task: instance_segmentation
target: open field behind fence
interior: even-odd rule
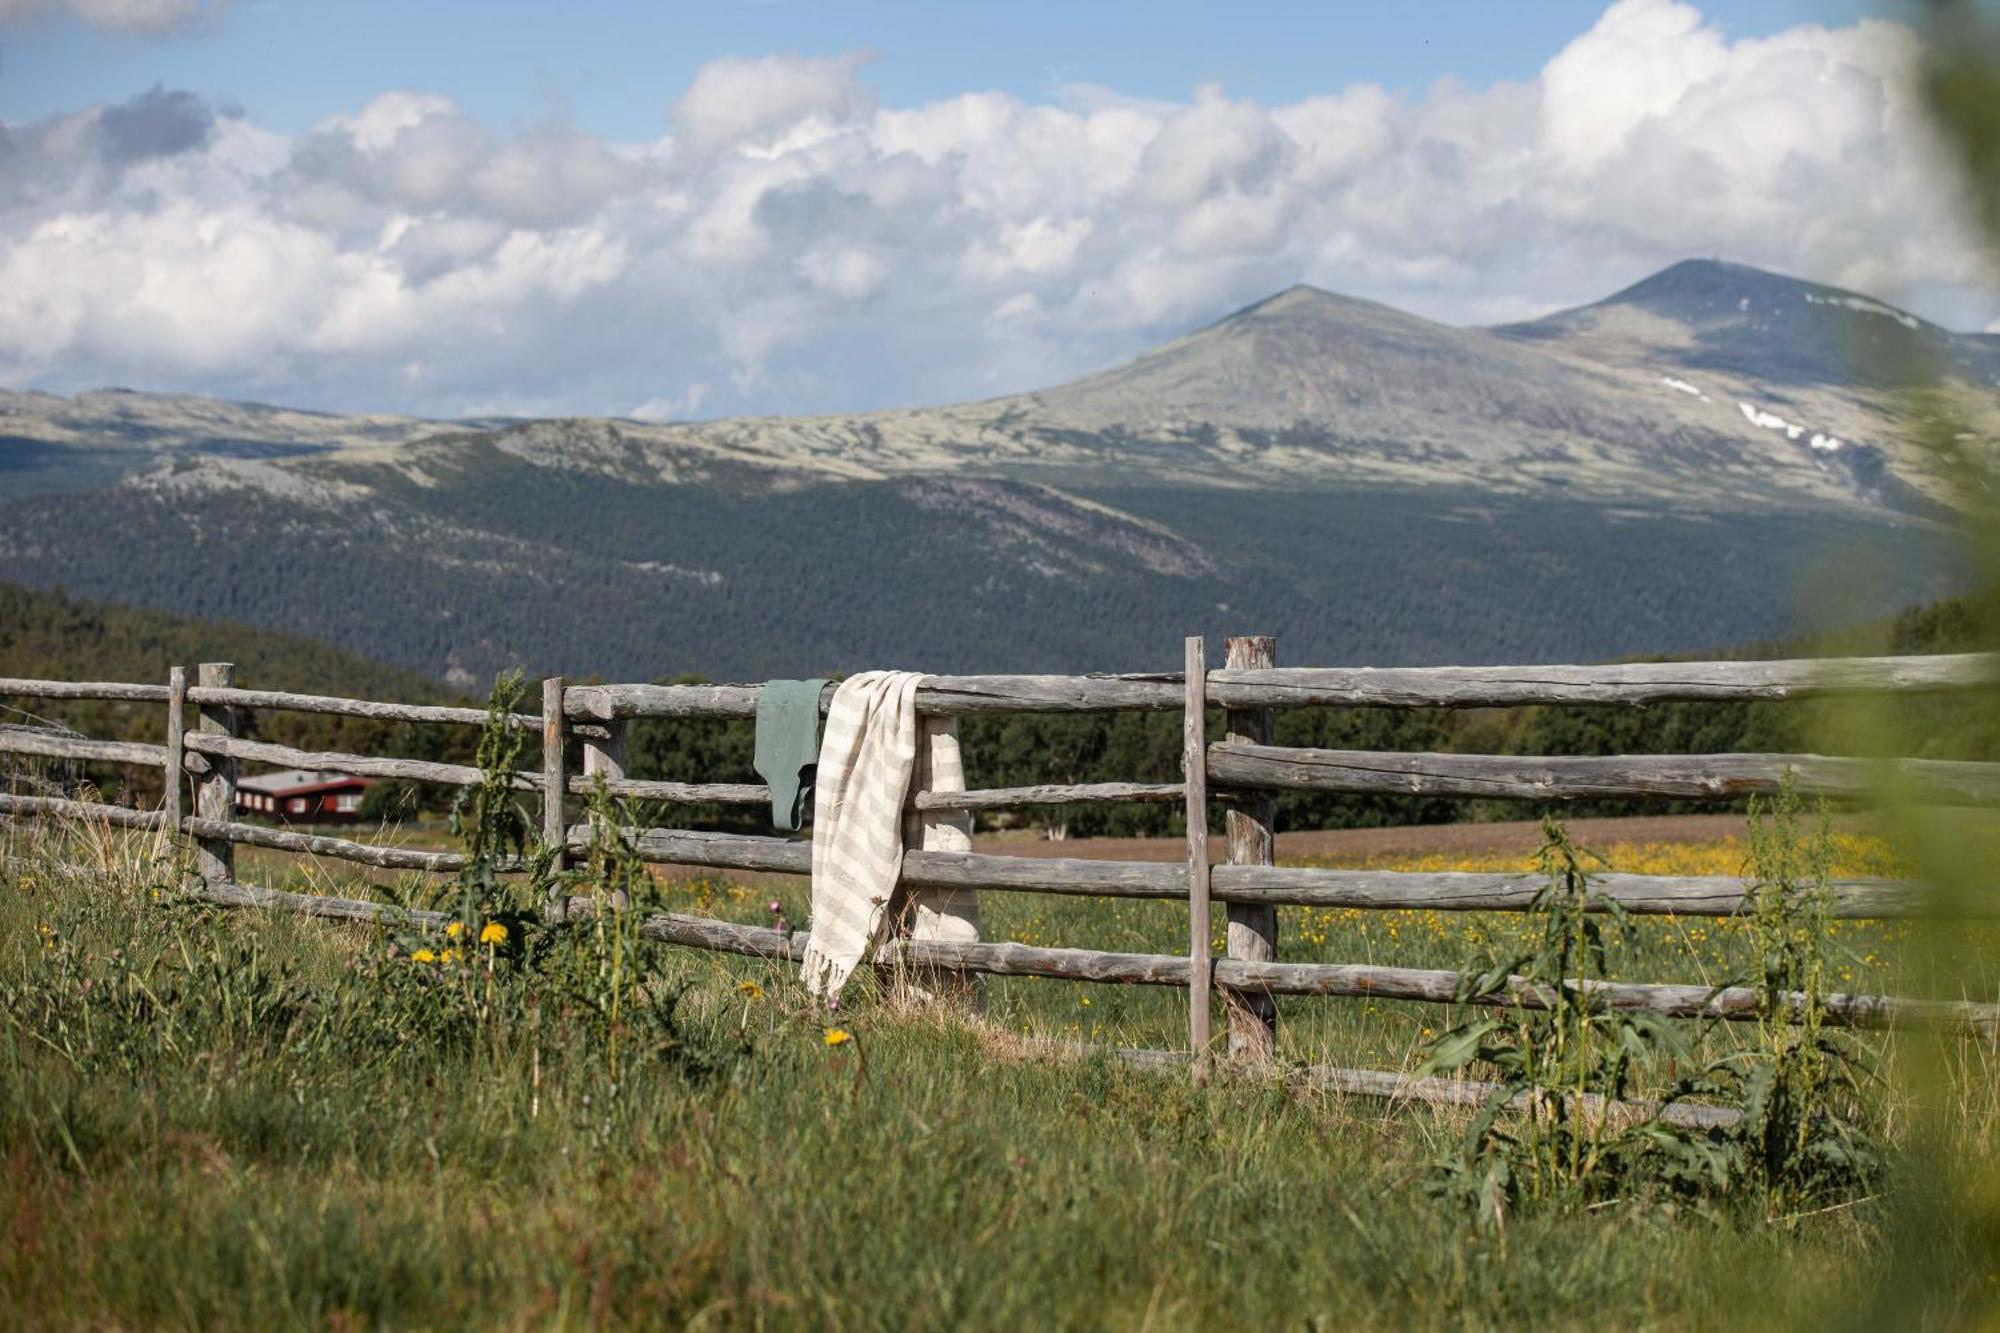
[[[1186,809],[1186,853],[1177,863],[910,851],[902,887],[1111,900],[1092,912],[1144,914],[1146,948],[1088,947],[1035,930],[971,944],[892,938],[876,961],[884,968],[1155,988],[1178,994],[1188,1050],[1203,1061],[1224,1049],[1210,1038],[1211,1005],[1220,1001],[1231,1058],[1253,1064],[1278,1055],[1280,1001],[1336,996],[1364,1004],[1546,1006],[1549,993],[1511,978],[1469,997],[1454,967],[1284,958],[1280,913],[1297,914],[1296,934],[1335,914],[1522,913],[1543,880],[1514,871],[1384,870],[1274,865],[1272,794],[1283,789],[1413,793],[1545,803],[1610,796],[1727,800],[1793,783],[1802,794],[1855,800],[1887,781],[1939,804],[1982,805],[2000,793],[2000,765],[1799,755],[1491,756],[1334,751],[1270,746],[1272,709],[1300,706],[1479,707],[1542,703],[1637,708],[1654,702],[1926,693],[1989,685],[2000,672],[1993,655],[1579,667],[1367,669],[1278,668],[1270,639],[1230,639],[1226,667],[1209,672],[1201,640],[1188,640],[1183,672],[1159,675],[930,677],[917,695],[920,714],[1137,709],[1180,711],[1185,738],[1181,784],[1063,784],[910,795],[915,808],[977,810],[1135,800],[1180,802]],[[158,765],[173,776],[159,810],[135,810],[26,791],[0,794],[0,814],[81,819],[184,836],[195,845],[199,895],[218,903],[362,921],[424,921],[382,898],[296,892],[239,878],[238,848],[342,861],[392,872],[452,875],[466,864],[463,854],[245,823],[233,810],[242,765],[281,765],[461,786],[479,783],[478,768],[377,754],[307,751],[239,736],[241,710],[280,709],[436,724],[486,724],[485,711],[232,688],[228,664],[203,664],[194,683],[177,667],[165,684],[0,679],[0,697],[115,699],[164,705],[162,744],[100,741],[17,726],[0,727],[0,752],[87,763]],[[741,716],[754,711],[758,686],[571,685],[545,680],[540,713],[514,713],[507,723],[540,738],[540,765],[511,774],[513,787],[539,796],[544,843],[572,856],[589,847],[590,827],[573,821],[573,798],[595,787],[646,804],[757,803],[768,797],[757,784],[648,782],[623,773],[623,729],[635,717]],[[645,861],[726,872],[804,875],[811,851],[804,841],[657,826],[627,830]],[[1751,882],[1739,874],[1634,874],[1613,869],[1593,881],[1593,892],[1638,917],[1727,918],[1741,910]],[[1585,982],[1601,1004],[1676,1018],[1756,1019],[1755,990],[1699,977]],[[1902,997],[1852,989],[1828,998],[1831,1019],[1859,1026],[1942,1025],[1994,1036],[2000,1011],[1987,997]],[[704,912],[659,912],[640,925],[650,939],[753,958],[796,961],[805,933]],[[1894,878],[1856,875],[1831,884],[1834,918],[1892,920],[1922,910],[1922,888]],[[1320,1075],[1359,1092],[1459,1101],[1478,1089],[1442,1089],[1390,1072],[1328,1067]],[[1156,908],[1179,917],[1182,947],[1164,947]],[[1211,811],[1220,807],[1222,835],[1210,854]],[[1209,738],[1210,709],[1221,708],[1221,732]]]

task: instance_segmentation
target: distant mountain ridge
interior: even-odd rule
[[[1787,632],[1797,577],[1826,551],[1880,551],[1884,584],[1848,620],[1949,591],[1932,531],[1949,498],[1937,475],[1896,443],[1908,427],[1897,375],[1918,362],[1945,372],[1982,429],[2000,419],[2000,341],[1946,331],[1868,297],[1734,265],[1689,260],[1592,305],[1497,329],[1453,328],[1371,302],[1295,286],[1106,371],[1040,391],[961,405],[839,415],[654,424],[606,418],[446,422],[324,415],[166,394],[0,395],[0,577],[318,634],[423,672],[468,683],[514,661],[652,676],[669,667],[724,675],[900,660],[955,670],[1128,667],[1186,631],[1288,628],[1298,652],[1324,660],[1480,660],[1661,651]]]

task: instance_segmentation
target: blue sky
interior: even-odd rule
[[[110,384],[353,410],[439,415],[597,413],[653,418],[832,411],[964,400],[1048,386],[1098,369],[1300,281],[1459,325],[1507,322],[1590,301],[1688,256],[1717,256],[1863,291],[1955,327],[2000,327],[2000,305],[1933,154],[1910,82],[1919,35],[1855,0],[1545,0],[1532,4],[977,4],[469,5],[182,0],[0,0],[0,387],[65,392]]]
[[[1182,100],[1204,83],[1220,83],[1232,94],[1276,103],[1360,81],[1411,91],[1448,76],[1475,86],[1527,78],[1604,10],[1603,0],[1433,0],[1429,2],[1234,4],[1171,0],[1141,5],[1054,0],[966,3],[721,0],[716,3],[558,3],[530,0],[449,3],[400,0],[235,0],[218,16],[160,36],[109,31],[60,15],[0,33],[0,118],[33,119],[90,102],[115,102],[159,83],[236,102],[257,124],[295,133],[388,87],[444,92],[479,120],[502,129],[559,111],[580,127],[616,138],[649,138],[661,132],[669,99],[709,60],[723,55],[875,53],[870,82],[889,105],[912,105],[976,89],[996,89],[1034,100],[1056,96],[1067,85],[1096,85],[1130,97]],[[1896,7],[1853,0],[1730,0],[1702,5],[1703,12],[1733,38],[1761,36],[1805,22],[1838,23]]]

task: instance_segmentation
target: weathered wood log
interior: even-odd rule
[[[931,676],[920,685],[915,700],[919,714],[956,715],[980,712],[1066,712],[1129,709],[1167,710],[1179,706],[1183,690],[1179,676],[1166,674],[1064,676],[1028,675]],[[571,687],[566,704],[569,716],[601,721],[638,716],[754,716],[761,684],[667,686],[632,684]],[[834,687],[830,685],[821,695],[822,713],[830,702]]]
[[[885,964],[1008,975],[1033,975],[1104,983],[1188,986],[1193,962],[1187,957],[1026,946],[1014,943],[895,940],[883,945],[876,960]],[[1350,996],[1444,1004],[1457,1003],[1458,972],[1352,964],[1249,963],[1223,958],[1212,965],[1219,984],[1261,988],[1275,994]],[[1829,1021],[1859,1027],[1937,1027],[1992,1038],[2000,1033],[2000,1005],[1833,993],[1823,998]],[[1749,988],[1592,981],[1574,983],[1603,1007],[1675,1017],[1756,1021],[1759,997]],[[640,930],[650,938],[761,957],[802,958],[806,934],[673,914],[645,917]],[[317,915],[441,924],[446,914],[409,911],[373,902],[284,893],[217,880],[199,894],[213,901],[282,908]],[[1498,1007],[1547,1008],[1551,995],[1545,988],[1513,976],[1491,992],[1465,1002]],[[1789,995],[1794,1006],[1804,997]]]
[[[188,897],[221,905],[279,910],[316,917],[431,930],[442,928],[451,918],[448,913],[326,895],[295,893],[231,881],[204,882],[188,889]]]
[[[194,742],[218,745],[240,744],[235,738],[236,720],[234,709],[227,705],[213,704],[199,707],[197,733],[183,733],[184,747],[217,756],[196,792],[196,813],[204,819],[228,823],[235,812],[237,764],[227,750],[205,750]],[[197,871],[204,882],[216,883],[234,879],[234,845],[225,839],[197,839]],[[196,680],[200,686],[225,690],[231,685],[234,667],[230,662],[200,663]]]
[[[184,666],[172,666],[169,672],[166,730],[166,755],[163,767],[163,810],[166,825],[175,839],[179,837],[185,815],[185,793],[187,789],[186,756],[184,740],[187,684]]]
[[[766,836],[724,834],[699,831],[657,828],[646,830],[625,830],[641,858],[651,863],[795,874],[810,874],[811,843]],[[567,834],[570,849],[588,847],[591,834],[588,824],[572,825]]]
[[[1400,707],[1479,707],[1542,703],[1642,705],[1670,701],[1778,699],[1836,695],[1953,690],[2000,683],[2000,654],[1965,654],[1899,657],[1504,667],[1225,669],[1208,675],[1206,698],[1212,706],[1247,708],[1329,705]],[[922,712],[1164,710],[1178,706],[1185,682],[1172,673],[1080,676],[931,676],[917,694]],[[612,685],[572,687],[568,704],[570,716],[604,720],[634,716],[753,716],[759,685]]]
[[[1187,985],[1188,959],[1166,955],[1122,954],[1076,949],[1036,947],[1004,942],[954,942],[902,939],[885,942],[874,957],[878,965],[1006,975],[1037,976],[1121,984]],[[700,948],[795,962],[803,957],[808,931],[785,932],[768,927],[741,925],[680,914],[655,914],[642,919],[638,930],[646,937]]]
[[[42,729],[5,724],[0,726],[0,751],[44,757],[163,767],[167,759],[167,748],[162,745],[140,742],[107,741],[58,735]]]
[[[1862,799],[1879,793],[1887,779],[1919,799],[1948,804],[1988,804],[2000,799],[2000,764],[1926,760],[1877,761],[1859,758],[1800,755],[1731,754],[1556,757],[1351,751],[1238,745],[1211,747],[1207,774],[1217,784],[1265,789],[1296,789],[1548,801],[1638,797],[1723,800],[1776,791],[1789,770],[1801,794]]]
[[[1527,911],[1544,880],[1536,875],[1480,872],[1424,872],[1218,865],[1211,870],[1211,898],[1225,903],[1375,910]],[[912,888],[963,888],[1138,899],[1178,900],[1186,898],[1186,870],[1181,864],[913,851],[905,854],[903,881]],[[640,855],[648,862],[803,875],[810,870],[810,843],[773,837],[662,829],[628,830]],[[1592,893],[1637,914],[1724,917],[1740,911],[1752,881],[1734,877],[1683,877],[1609,873],[1592,877]],[[1846,919],[1879,919],[1918,916],[1928,909],[1928,890],[1919,883],[1854,878],[1830,883],[1830,914]],[[588,845],[589,827],[577,824],[568,831],[572,849]]]
[[[241,709],[271,709],[415,723],[484,726],[488,720],[487,710],[477,707],[405,704],[281,691],[196,686],[189,693],[189,700],[197,704],[231,706]],[[507,715],[510,725],[524,729],[540,729],[540,715],[517,713]]]
[[[1233,1059],[1253,1062],[1273,1060],[1276,1052],[1277,1011],[1274,998],[1262,993],[1224,990],[1229,1022],[1229,1053]],[[1228,864],[1232,866],[1271,866],[1274,862],[1276,801],[1262,792],[1225,810]],[[1274,962],[1278,955],[1278,924],[1276,908],[1268,904],[1230,903],[1226,906],[1228,957],[1251,962]],[[1226,710],[1224,744],[1269,746],[1274,738],[1274,714],[1270,708],[1233,708]],[[1241,636],[1227,639],[1226,669],[1257,670],[1276,667],[1275,639],[1268,636]]]
[[[0,677],[0,696],[8,696],[65,699],[94,699],[143,702],[164,702],[168,696],[167,686],[114,682],[78,682]]]
[[[1184,981],[1185,960],[1167,956],[1102,954],[1089,951],[1038,949],[1008,944],[965,944],[944,946],[907,941],[885,945],[876,961],[1007,975],[1031,975],[1137,984],[1177,985]],[[449,914],[346,898],[285,892],[231,882],[201,885],[191,896],[221,905],[288,911],[317,917],[436,930],[447,924]],[[681,914],[653,914],[640,921],[639,932],[645,937],[679,945],[778,961],[798,962],[803,957],[808,933],[729,923]],[[1498,1088],[1490,1083],[1416,1077],[1384,1071],[1360,1071],[1313,1065],[1290,1073],[1291,1080],[1324,1090],[1402,1101],[1473,1108],[1484,1105]],[[1682,1102],[1665,1107],[1661,1120],[1697,1128],[1725,1128],[1738,1118],[1733,1110]],[[1162,1068],[1187,1061],[1188,1052],[1112,1050],[1103,1053],[1141,1068]],[[1605,1102],[1589,1096],[1585,1109],[1612,1114],[1651,1115],[1657,1104]],[[1083,1044],[1067,1044],[1082,1056],[1097,1053]]]
[[[904,854],[902,882],[906,887],[988,889],[1131,898],[1186,899],[1186,871],[1182,863],[1128,862],[1074,858],[1012,857],[985,854],[912,850]],[[803,875],[810,872],[811,842],[768,836],[657,828],[625,831],[640,856],[650,863]],[[569,846],[576,850],[589,845],[589,825],[577,824],[568,830]]]
[[[1669,701],[1775,699],[1836,695],[1934,692],[2000,684],[2000,654],[1959,654],[1897,657],[1648,663],[1577,666],[1374,668],[1231,668],[1208,674],[1209,704],[1240,708],[1317,706],[1483,707],[1541,703],[1646,704]],[[1163,710],[1179,706],[1184,681],[1177,674],[932,676],[918,694],[919,711],[942,713],[989,711],[1085,711],[1127,708]],[[571,687],[565,709],[571,717],[604,721],[631,716],[753,716],[759,685],[612,685]],[[320,712],[414,722],[484,725],[486,711],[473,707],[401,704],[298,693],[196,686],[190,692],[191,703]],[[151,684],[0,678],[0,695],[165,702],[167,688]],[[511,722],[526,729],[540,726],[538,715],[515,714]]]
[[[917,810],[975,810],[1076,803],[1152,802],[1183,799],[1182,784],[1102,783],[970,790],[962,793],[915,792],[910,803]],[[724,783],[688,783],[608,777],[604,787],[610,795],[678,804],[726,804],[761,805],[769,802],[769,788],[762,784]],[[570,777],[569,791],[583,795],[594,789],[594,779],[587,775]]]
[[[1214,966],[1220,984],[1261,986],[1276,994],[1344,996],[1454,1004],[1461,976],[1455,971],[1352,964],[1248,963],[1224,959]],[[1649,983],[1589,981],[1571,982],[1604,1008],[1682,1018],[1716,1018],[1752,1022],[1758,1017],[1758,994],[1751,988]],[[1929,1001],[1877,995],[1835,994],[1823,998],[1830,1021],[1856,1027],[1939,1026],[1990,1036],[2000,1033],[2000,1005]],[[1496,1007],[1549,1008],[1551,993],[1519,977],[1511,977],[1494,991],[1465,1002]],[[1803,1004],[1803,997],[1792,992],[1785,997],[1792,1006]]]
[[[185,832],[200,838],[337,859],[387,869],[453,873],[463,868],[467,860],[461,853],[380,846],[357,841],[231,821],[192,817],[182,822]]]
[[[1501,1091],[1501,1085],[1485,1081],[1422,1077],[1386,1071],[1353,1070],[1326,1066],[1308,1066],[1292,1075],[1293,1080],[1315,1089],[1400,1102],[1478,1109]],[[1662,1104],[1651,1100],[1616,1101],[1593,1094],[1570,1094],[1564,1098],[1572,1110],[1590,1118],[1605,1117],[1634,1123],[1657,1117],[1660,1122],[1680,1127],[1707,1130],[1726,1129],[1741,1121],[1741,1110],[1685,1101]],[[1507,1099],[1506,1108],[1515,1112],[1528,1111],[1534,1104],[1533,1095],[1524,1090]]]
[[[1186,986],[1190,978],[1189,958],[1034,947],[1010,943],[952,943],[906,940],[889,942],[876,957],[878,962],[1013,975],[1032,975],[1108,983]],[[1357,996],[1454,1004],[1460,975],[1452,971],[1363,965],[1252,963],[1220,958],[1212,967],[1219,984],[1262,988],[1274,994]],[[1747,988],[1589,982],[1583,988],[1608,1008],[1649,1012],[1671,1017],[1710,1017],[1753,1022],[1757,1016],[1757,994]],[[1825,998],[1832,1021],[1857,1026],[1936,1025],[1990,1035],[2000,1028],[2000,1006],[1911,1000],[1897,997],[1836,994]],[[767,958],[802,958],[806,934],[673,915],[648,917],[641,930],[654,938]],[[1503,1007],[1546,1008],[1548,993],[1513,977],[1504,987],[1472,1002]]]
[[[1185,639],[1183,715],[1183,768],[1189,944],[1189,1015],[1190,1049],[1195,1054],[1198,1073],[1208,1057],[1212,1028],[1210,1008],[1211,958],[1210,863],[1208,849],[1207,763],[1205,673],[1205,640],[1199,635]]]
[[[1777,699],[1886,693],[1924,693],[2000,684],[2000,653],[1895,657],[1648,663],[1584,666],[1501,666],[1493,667],[1229,669],[1209,675],[1209,701],[1229,707],[1275,706],[1494,707],[1533,704],[1613,704],[1633,706],[1664,702]]]
[[[1050,805],[1181,801],[1185,796],[1185,784],[1107,782],[1084,784],[1057,784],[1010,788],[974,789],[956,793],[916,792],[911,803],[917,810],[978,810]]]
[[[1281,1076],[1291,1086],[1392,1101],[1477,1109],[1502,1089],[1500,1084],[1483,1081],[1420,1077],[1389,1071],[1355,1070],[1315,1064],[1283,1070]],[[1613,1101],[1589,1094],[1569,1101],[1587,1116],[1608,1115],[1636,1122],[1657,1116],[1662,1123],[1697,1129],[1726,1129],[1739,1121],[1740,1110],[1691,1102]],[[1047,1038],[1029,1038],[1027,1045],[1084,1058],[1100,1055],[1135,1068],[1158,1069],[1187,1063],[1187,1052],[1140,1048],[1125,1048]],[[1509,1110],[1527,1110],[1531,1099],[1524,1091],[1508,1101]],[[1269,1067],[1254,1063],[1248,1067],[1259,1072]]]
[[[676,804],[769,804],[769,787],[757,784],[689,783],[611,777],[607,774],[604,785],[608,795]],[[574,794],[588,794],[596,788],[596,777],[588,773],[568,778],[568,790]],[[587,762],[591,750],[586,749]]]
[[[607,724],[601,737],[588,738],[584,744],[582,758],[583,778],[590,783],[601,776],[607,783],[626,779],[624,756],[626,736],[626,725],[622,720]]]
[[[138,810],[122,806],[60,798],[0,793],[0,813],[29,816],[87,821],[98,821],[120,827],[140,829],[170,828],[164,811]]]
[[[187,749],[197,753],[306,769],[338,771],[363,776],[397,778],[463,786],[478,785],[482,777],[477,767],[400,758],[377,757],[338,752],[307,751],[273,743],[192,732],[186,736]],[[536,773],[521,771],[512,776],[515,789],[534,790],[541,788],[541,776]]]
[[[1413,872],[1285,867],[1217,866],[1212,873],[1214,897],[1225,902],[1372,910],[1465,911],[1526,911],[1547,881],[1540,875],[1497,872]],[[1606,899],[1634,914],[1727,917],[1742,911],[1753,880],[1721,876],[1686,877],[1607,873],[1591,876],[1591,910],[1602,910]],[[1852,879],[1829,882],[1829,914],[1842,919],[1884,919],[1924,915],[1932,903],[1929,889],[1918,883],[1880,879]],[[2000,915],[2000,894],[1989,909]]]
[[[559,872],[564,868],[566,839],[565,802],[567,786],[565,775],[565,751],[566,747],[563,678],[552,675],[543,681],[541,725],[541,741],[542,841],[556,850],[552,869]]]

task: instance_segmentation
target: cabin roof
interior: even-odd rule
[[[370,779],[333,771],[289,769],[238,778],[237,789],[272,796],[287,796],[350,787],[359,789],[372,785]]]

